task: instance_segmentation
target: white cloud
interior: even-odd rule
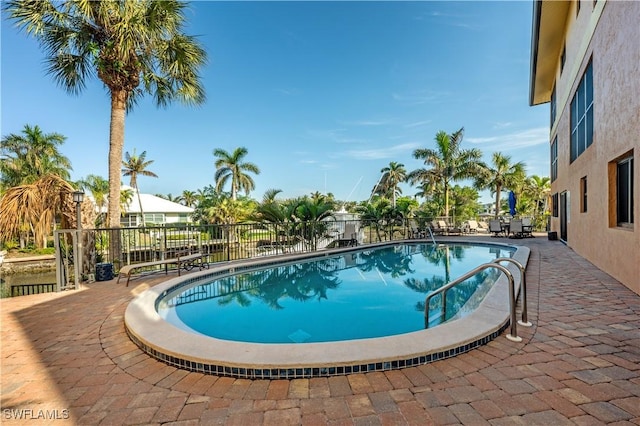
[[[427,103],[434,103],[439,101],[448,95],[444,92],[438,92],[426,90],[422,91],[418,91],[413,93],[392,93],[392,97],[396,102],[407,105],[419,105]]]
[[[549,131],[548,127],[539,127],[503,135],[486,137],[466,137],[465,141],[475,145],[480,145],[484,149],[490,149],[494,150],[507,151],[547,144],[549,143]]]
[[[412,142],[388,147],[380,148],[357,150],[349,150],[344,152],[344,156],[362,160],[373,160],[390,158],[391,159],[404,158],[414,150],[420,146],[420,144]]]
[[[429,120],[424,120],[422,121],[421,121],[410,123],[404,125],[405,128],[412,128],[422,126],[428,124],[429,124],[433,121]]]

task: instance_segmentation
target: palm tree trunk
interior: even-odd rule
[[[122,155],[124,143],[124,134],[126,103],[127,93],[123,90],[111,92],[111,115],[110,124],[109,157],[109,193],[108,216],[108,226],[111,228],[120,228],[120,205],[121,173]]]
[[[108,215],[108,224],[109,228],[117,228],[110,233],[109,246],[109,257],[112,262],[120,261],[121,249],[121,238],[119,230],[120,226],[120,206],[121,174],[122,154],[124,143],[124,132],[126,105],[127,94],[125,90],[111,91],[111,109],[109,151],[109,192]]]
[[[448,221],[449,215],[449,186],[448,182],[445,182],[444,185],[445,208],[445,216],[447,219]]]
[[[501,189],[501,185],[498,185],[496,188],[495,208],[495,218],[496,220],[499,216],[500,210],[500,199]]]
[[[141,217],[141,223],[144,228],[145,223],[144,220],[144,214],[141,200],[140,195],[140,191],[136,184],[136,189],[139,205]]]

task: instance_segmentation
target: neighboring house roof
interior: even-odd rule
[[[189,214],[194,212],[193,208],[158,197],[154,195],[141,193],[140,196],[144,213],[176,213]],[[134,193],[131,201],[126,208],[125,213],[140,213],[140,205],[137,194]]]
[[[193,208],[158,197],[154,195],[141,193],[140,198],[142,202],[142,206],[144,213],[163,213],[188,214],[195,212]],[[131,214],[140,213],[140,205],[136,191],[129,186],[123,185],[122,189],[133,191],[133,196],[130,203],[125,208],[124,214],[131,213]],[[107,202],[102,209],[95,208],[98,213],[107,213],[108,209]],[[89,193],[87,196],[95,203],[95,201]]]
[[[549,102],[555,81],[557,66],[564,44],[566,21],[571,3],[567,1],[548,1],[534,0],[532,35],[530,85],[529,102],[531,106]]]

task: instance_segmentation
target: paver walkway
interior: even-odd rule
[[[166,277],[133,280],[129,288],[110,282],[92,283],[80,291],[29,296],[1,300],[1,424],[120,424],[339,425],[399,425],[458,424],[531,425],[597,424],[640,425],[640,297],[557,241],[540,238],[513,241],[499,239],[529,246],[532,251],[527,273],[529,300],[529,319],[535,327],[518,329],[524,342],[512,343],[502,335],[487,345],[454,358],[403,370],[326,378],[266,381],[227,378],[184,372],[151,359],[130,342],[124,331],[123,314],[127,303],[137,293]]]

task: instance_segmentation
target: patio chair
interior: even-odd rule
[[[522,219],[522,229],[523,227],[522,233],[524,237],[533,238],[532,231],[533,229],[532,218],[528,217],[526,217]]]
[[[520,219],[512,219],[510,223],[510,229],[511,237],[514,238],[522,238],[523,236],[523,221]]]
[[[338,247],[351,246],[358,246],[358,238],[357,240],[358,235],[355,223],[346,223],[344,227],[344,231],[338,241]]]
[[[489,232],[493,234],[491,235],[494,237],[504,236],[504,229],[500,220],[495,219],[489,221]]]

